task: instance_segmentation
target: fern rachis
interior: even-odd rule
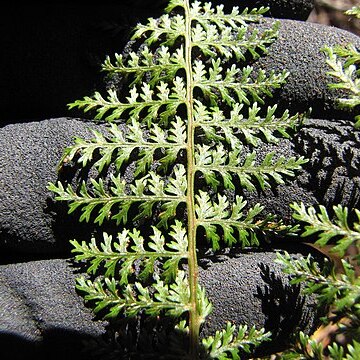
[[[110,122],[106,135],[95,130],[92,140],[75,139],[75,144],[67,148],[62,159],[96,169],[97,176],[76,186],[50,183],[48,188],[56,194],[56,200],[69,202],[69,212],[80,211],[80,221],[93,221],[99,225],[112,220],[121,227],[117,235],[104,234],[102,240],[94,239],[89,243],[72,240],[76,260],[90,263],[87,273],[98,276],[97,280],[78,278],[77,288],[85,293],[85,299],[93,303],[96,314],[105,311],[107,319],[123,315],[130,317],[146,314],[150,316],[170,316],[178,320],[180,330],[188,336],[187,359],[201,358],[201,346],[210,358],[238,358],[240,349],[250,351],[250,347],[268,338],[264,331],[229,325],[208,339],[199,339],[202,324],[211,310],[211,305],[198,281],[198,241],[204,236],[213,252],[228,246],[256,246],[261,233],[285,232],[292,230],[270,215],[262,215],[262,205],[249,208],[241,193],[242,188],[252,191],[269,187],[271,182],[282,184],[287,176],[293,176],[305,161],[302,157],[287,159],[270,152],[259,161],[255,147],[263,142],[277,142],[279,136],[288,136],[301,120],[298,115],[291,116],[287,113],[275,117],[276,107],[270,107],[260,117],[262,99],[286,81],[286,71],[280,74],[260,72],[254,77],[250,66],[238,67],[247,55],[257,58],[276,37],[278,24],[261,34],[248,31],[248,23],[258,21],[267,9],[239,12],[235,7],[230,14],[225,14],[221,5],[214,9],[208,4],[186,0],[170,0],[165,14],[158,20],[150,19],[147,25],[137,25],[133,39],[144,43],[137,52],[130,52],[127,58],[117,54],[113,65],[108,57],[103,66],[107,72],[121,74],[130,91],[124,96],[110,88],[106,99],[99,92],[69,105],[97,112],[96,118]],[[132,181],[125,181],[124,173],[130,166],[132,170]],[[130,229],[140,220],[142,227]],[[107,174],[112,165],[113,174]],[[101,275],[102,266],[106,273]]]

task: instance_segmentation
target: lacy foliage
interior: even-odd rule
[[[320,205],[317,210],[313,207],[306,208],[303,204],[293,204],[294,216],[297,220],[305,225],[302,237],[307,238],[316,235],[315,244],[321,247],[331,243],[330,255],[340,257],[341,269],[336,271],[332,263],[326,261],[325,266],[321,266],[310,256],[296,261],[286,252],[278,255],[277,262],[283,266],[283,271],[292,277],[291,283],[305,283],[304,294],[316,294],[318,306],[329,309],[328,315],[322,319],[322,326],[319,330],[324,329],[326,342],[320,335],[318,340],[316,333],[311,337],[300,333],[293,349],[287,351],[282,355],[284,359],[302,358],[307,359],[355,359],[359,356],[360,344],[360,278],[359,274],[360,258],[360,210],[354,209],[355,220],[351,222],[348,208],[338,205],[333,207],[334,216],[332,220],[325,207]]]
[[[96,313],[108,319],[141,316],[175,318],[175,330],[187,336],[186,358],[239,358],[241,351],[248,351],[270,336],[263,331],[229,324],[225,329],[208,338],[200,339],[201,326],[213,307],[198,282],[198,243],[205,240],[213,253],[225,247],[258,245],[260,236],[294,231],[272,215],[262,213],[263,207],[259,204],[249,208],[241,193],[242,188],[252,191],[283,183],[289,177],[293,177],[306,160],[302,157],[286,159],[270,152],[261,158],[255,149],[263,142],[277,143],[279,137],[288,137],[301,121],[300,115],[276,114],[276,106],[263,108],[264,100],[286,81],[288,73],[255,73],[246,61],[263,55],[277,36],[278,22],[264,32],[250,31],[249,24],[260,21],[267,8],[240,11],[235,7],[230,14],[224,13],[222,5],[212,9],[210,3],[203,4],[186,0],[170,0],[164,15],[136,28],[132,39],[140,44],[138,49],[125,55],[115,54],[114,59],[106,58],[102,70],[122,79],[122,89],[110,88],[105,96],[98,92],[69,105],[95,114],[95,120],[104,120],[109,123],[106,133],[94,130],[92,140],[76,138],[73,145],[66,149],[61,162],[90,169],[97,174],[77,186],[59,182],[48,187],[56,196],[56,200],[69,202],[69,212],[80,212],[80,221],[94,222],[100,225],[113,221],[120,227],[117,235],[104,233],[102,239],[93,238],[90,242],[71,240],[76,260],[86,263],[90,278],[78,278],[77,286]],[[178,355],[185,350],[178,348]]]
[[[293,218],[304,225],[304,230],[301,235],[304,239],[308,239],[321,249],[329,248],[327,261],[323,267],[309,255],[306,259],[295,260],[286,252],[278,255],[277,262],[283,266],[283,271],[291,276],[293,284],[304,283],[304,294],[316,294],[318,301],[318,306],[329,310],[328,314],[321,319],[322,323],[318,330],[310,336],[301,332],[294,338],[294,347],[281,354],[281,359],[354,360],[359,357],[360,347],[360,253],[360,209],[349,210],[346,206],[339,205],[333,206],[331,217],[328,209],[321,205],[316,208],[312,206],[307,208],[302,203],[298,204],[294,203],[292,207],[294,211]],[[337,101],[341,107],[357,109],[360,104],[360,51],[352,44],[333,47],[325,46],[323,50],[327,57],[326,61],[331,70],[328,73],[335,81],[328,86],[333,89],[341,89],[345,95]],[[354,6],[351,10],[344,12],[348,15],[353,15],[360,18],[360,6]],[[355,132],[360,128],[360,115],[355,115]]]
[[[357,108],[360,104],[360,71],[359,67],[360,61],[360,51],[352,44],[350,43],[346,45],[338,45],[334,47],[325,46],[323,50],[327,57],[326,62],[331,70],[327,73],[335,80],[328,86],[333,89],[339,89],[343,90],[345,94],[342,98],[338,99],[339,106],[343,108]],[[355,16],[360,19],[360,6],[355,6],[344,13],[346,14]],[[360,128],[360,115],[356,114],[355,117],[355,127]]]

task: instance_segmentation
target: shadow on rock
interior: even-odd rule
[[[332,205],[341,204],[350,208],[360,206],[360,178],[358,169],[360,162],[360,134],[354,130],[353,123],[348,121],[340,120],[331,120],[309,119],[299,133],[294,137],[295,147],[298,153],[309,159],[308,163],[304,165],[304,170],[307,175],[301,183],[301,186],[311,191],[319,202],[331,210]]]
[[[255,297],[261,300],[262,310],[266,318],[264,328],[272,334],[271,340],[273,345],[280,351],[286,349],[289,345],[289,334],[297,334],[299,330],[303,331],[305,328],[309,333],[313,332],[318,324],[314,321],[314,313],[317,312],[315,302],[313,305],[312,314],[309,310],[309,304],[306,305],[306,301],[305,297],[301,295],[301,287],[299,284],[295,285],[284,283],[283,278],[271,271],[268,265],[258,264],[261,271],[261,277],[265,286],[257,286],[257,293]],[[268,350],[265,345],[259,346],[256,350],[256,356],[262,356],[268,354]],[[319,319],[319,313],[315,317]]]
[[[62,328],[51,328],[44,331],[42,341],[36,342],[30,340],[23,336],[4,331],[0,332],[0,338],[1,358],[4,360],[22,360],[26,359],[47,360],[49,359],[56,360],[74,359],[81,360],[89,359],[89,354],[85,351],[87,343],[97,341],[98,339],[88,335]]]

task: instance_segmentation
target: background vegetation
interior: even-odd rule
[[[349,18],[348,16],[344,15],[344,11],[349,10],[352,6],[360,4],[360,0],[315,0],[315,8],[311,13],[308,19],[309,22],[319,23],[344,29],[352,32],[360,36],[360,20],[354,18]]]

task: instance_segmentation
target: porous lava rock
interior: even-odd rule
[[[79,360],[120,358],[122,338],[115,339],[113,332],[117,324],[99,320],[84,303],[82,298],[75,290],[75,278],[84,275],[70,259],[49,259],[0,265],[0,340],[1,352],[4,359],[22,360],[26,358],[64,360],[72,357]],[[301,293],[301,287],[290,285],[288,278],[274,262],[276,255],[275,251],[264,250],[216,257],[199,266],[200,284],[206,288],[210,300],[213,304],[213,310],[205,324],[201,336],[208,336],[225,327],[228,320],[235,325],[245,324],[249,327],[264,328],[273,333],[273,340],[258,349],[259,355],[282,350],[289,343],[291,331],[301,330],[308,334],[317,326],[320,313],[316,310],[314,297],[304,297]],[[139,357],[151,350],[146,338],[129,337],[129,341],[138,341],[140,350]],[[295,259],[304,255],[300,251],[289,248],[289,252]],[[127,333],[121,336],[131,335]]]
[[[106,323],[102,321],[96,321],[92,312],[84,305],[81,297],[75,292],[75,284],[76,270],[64,259],[52,259],[54,260],[31,261],[0,265],[0,342],[2,359],[12,359],[16,360],[33,359],[43,360],[48,359],[62,360],[72,358],[81,359],[83,354],[84,342],[101,338],[106,332]]]
[[[95,124],[82,120],[62,118],[13,124],[12,123],[0,128],[0,166],[1,170],[0,181],[1,186],[0,195],[0,246],[9,249],[6,253],[8,257],[13,249],[17,253],[52,254],[61,253],[68,248],[68,240],[76,234],[80,235],[86,228],[66,215],[67,211],[61,212],[61,208],[54,207],[47,186],[49,181],[56,182],[58,177],[58,165],[66,146],[72,144],[74,136],[89,138],[92,134],[89,129]]]

